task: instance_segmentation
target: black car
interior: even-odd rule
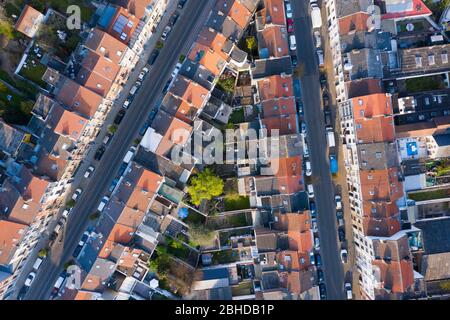
[[[179,9],[183,9],[184,5],[186,4],[187,0],[180,0],[178,3],[178,7]]]
[[[326,299],[326,289],[325,284],[319,284],[320,297],[322,300]]]
[[[326,74],[322,73],[320,75],[320,82],[322,90],[325,90],[327,85],[327,79]]]
[[[329,97],[327,92],[324,92],[322,96],[323,104],[324,108],[330,107],[329,106]]]
[[[342,242],[346,241],[345,240],[345,231],[343,227],[339,227],[338,232],[339,241]]]
[[[148,60],[149,65],[153,65],[158,56],[160,52],[158,49],[155,49],[152,53]]]
[[[166,83],[162,91],[163,94],[165,95],[167,92],[169,88],[171,81],[171,79],[169,79]]]
[[[317,253],[315,256],[315,260],[316,264],[317,267],[321,267],[322,263],[321,265],[321,258],[320,254]]]
[[[180,15],[178,12],[175,12],[171,17],[169,21],[169,24],[173,26],[174,26],[178,19]]]
[[[314,219],[317,217],[316,212],[316,207],[314,202],[310,202],[310,206],[311,218]]]
[[[324,274],[322,270],[320,269],[318,269],[317,272],[317,276],[319,284],[322,284],[324,281]]]
[[[329,110],[325,110],[324,113],[325,124],[326,126],[330,126],[332,125],[331,118],[331,112]]]
[[[125,115],[125,111],[126,112],[124,109],[120,109],[114,120],[114,123],[117,125],[119,125],[122,121]]]
[[[103,145],[99,147],[96,152],[94,156],[95,161],[96,160],[100,160],[101,159],[103,155],[106,150],[106,147]]]
[[[298,64],[298,59],[296,55],[292,55],[294,56],[291,56],[292,64],[293,67],[296,67]]]
[[[303,105],[301,101],[298,100],[296,101],[297,109],[300,115],[303,115],[304,111],[303,113]]]

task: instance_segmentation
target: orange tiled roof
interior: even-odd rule
[[[58,94],[57,99],[63,104],[71,108],[75,111],[89,118],[93,117],[98,107],[102,101],[102,97],[96,93],[88,89],[69,79],[67,79]]]
[[[141,19],[145,16],[146,12],[146,8],[152,3],[153,3],[153,0],[116,0],[116,3],[121,6],[128,10],[128,11],[139,19]]]
[[[224,67],[226,62],[221,55],[217,54],[213,51],[207,46],[200,43],[196,42],[190,52],[188,57],[189,59],[198,63],[203,66],[217,77],[220,74]]]
[[[388,200],[393,202],[399,199],[403,194],[402,184],[399,180],[399,168],[390,168],[382,170],[359,170],[360,177],[362,200],[365,201]]]
[[[300,253],[296,251],[292,250],[285,250],[277,253],[276,258],[278,264],[283,266],[285,270],[290,271],[296,271],[305,270],[310,266],[309,259],[309,253]]]
[[[107,240],[118,243],[126,245],[127,244],[131,241],[133,235],[136,230],[137,229],[133,228],[116,223],[111,231]]]
[[[267,16],[271,16],[271,23],[273,24],[285,26],[286,22],[285,13],[284,0],[264,0],[264,3]]]
[[[228,60],[229,56],[225,48],[227,40],[225,36],[218,32],[213,29],[206,27],[204,27],[199,34],[196,40],[196,42],[209,48],[216,54],[220,56],[223,60]]]
[[[85,46],[100,55],[108,59],[117,64],[119,64],[125,53],[127,49],[126,45],[114,37],[107,33],[97,28],[96,28],[89,34],[85,44]]]
[[[176,118],[171,117],[171,121],[169,126],[164,135],[156,151],[156,154],[161,155],[166,155],[174,145],[184,145],[188,140],[193,129],[192,126]]]
[[[368,236],[389,237],[397,233],[401,228],[399,217],[395,218],[386,218],[376,219],[368,217],[363,217],[363,222],[364,234]]]
[[[364,119],[371,118],[379,116],[389,116],[393,114],[393,111],[391,97],[385,94],[381,93],[379,94],[373,94],[359,97],[351,99],[353,108],[354,118],[357,119]]]
[[[41,12],[26,4],[22,11],[20,16],[15,25],[15,29],[23,33],[31,38],[35,35],[38,29],[40,24],[44,20],[44,16]]]
[[[21,224],[8,221],[4,220],[0,220],[0,265],[8,265],[11,261],[11,259],[18,247],[27,227],[26,225]]]
[[[104,259],[108,259],[110,257],[111,253],[118,244],[110,240],[106,240],[104,244],[97,257],[100,258]]]
[[[382,288],[386,288],[390,290],[394,293],[403,293],[414,284],[414,279],[412,260],[391,261],[388,263],[383,260],[373,260],[373,266],[379,268],[379,274],[381,284]],[[375,272],[376,275],[378,272]]]
[[[375,218],[375,219],[386,218],[392,217],[398,215],[399,211],[399,209],[395,202],[391,202],[381,201],[374,202],[368,201],[364,201],[363,206],[363,211],[365,216]]]
[[[262,101],[269,100],[277,98],[285,97],[289,97],[293,96],[293,89],[292,76],[287,76],[275,75],[259,80],[257,83],[261,102]]]
[[[124,44],[128,44],[134,32],[138,26],[139,20],[137,17],[132,14],[126,9],[122,7],[119,7],[115,14],[115,15],[107,29],[107,33],[111,35]]]
[[[260,48],[267,48],[269,52],[269,57],[281,57],[288,56],[289,52],[287,36],[287,31],[285,26],[271,26],[266,28],[258,33],[258,44]]]
[[[79,139],[83,130],[87,124],[87,120],[81,117],[70,111],[64,110],[59,120],[54,129],[54,132],[72,139],[76,141]]]
[[[298,120],[296,115],[288,115],[283,117],[275,117],[265,118],[261,120],[263,125],[267,129],[267,133],[270,138],[272,135],[272,130],[279,130],[279,136],[298,133]]]
[[[262,103],[263,113],[263,118],[275,117],[283,115],[292,114],[296,114],[296,106],[294,97],[290,97],[288,98],[284,98],[269,100],[267,100]]]
[[[177,96],[188,103],[192,105],[198,109],[200,109],[206,101],[206,98],[209,92],[208,90],[197,83],[183,76],[178,75],[174,81],[170,91],[174,96]]]
[[[352,14],[339,19],[339,31],[340,35],[345,35],[353,31],[367,31],[369,30],[367,22],[368,22],[369,14],[364,12],[358,12],[353,14]]]
[[[378,117],[367,119],[359,119],[355,120],[356,134],[356,139],[359,144],[365,143],[369,143],[384,142],[394,141],[395,137],[394,126],[394,121],[392,116],[387,117]]]
[[[279,188],[287,194],[293,194],[304,190],[302,168],[302,159],[300,156],[288,158],[278,158],[278,170],[276,174],[278,181]]]
[[[228,14],[229,17],[236,22],[236,23],[240,28],[244,29],[250,21],[252,14],[240,1],[236,0],[235,0]]]

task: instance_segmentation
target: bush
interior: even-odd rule
[[[69,208],[73,208],[75,204],[75,200],[71,199],[66,202],[66,206]]]

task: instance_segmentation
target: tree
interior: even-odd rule
[[[205,225],[203,224],[197,224],[191,223],[193,224],[189,224],[189,234],[190,240],[194,245],[201,246],[207,246],[211,244],[211,243],[214,239],[216,235],[216,233],[211,229]]]
[[[115,134],[117,130],[118,129],[116,125],[110,125],[108,128],[108,132],[112,134]]]
[[[149,261],[148,265],[151,270],[157,273],[157,274],[160,279],[164,279],[168,277],[167,276],[169,272],[171,263],[170,260],[170,256],[164,251],[166,250],[160,250],[159,246],[156,253],[157,257]]]
[[[12,26],[8,21],[4,20],[2,21],[0,21],[0,35],[4,35],[7,39],[13,39],[14,37],[14,30]]]
[[[202,200],[210,200],[214,197],[220,196],[223,192],[224,184],[222,179],[214,174],[211,170],[207,168],[202,172],[195,176],[191,178],[190,184],[188,188],[188,192],[191,198],[191,202],[195,205],[200,205]]]
[[[440,288],[445,291],[450,291],[450,281],[447,281],[440,283]]]
[[[251,37],[246,38],[246,43],[247,49],[251,52],[253,52],[257,47],[257,42],[255,37],[253,36]]]

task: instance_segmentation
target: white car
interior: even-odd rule
[[[308,159],[305,163],[306,175],[307,177],[308,175],[308,177],[312,175],[311,163]]]
[[[322,44],[321,43],[321,37],[320,32],[316,30],[314,33],[315,42],[316,48],[320,48]]]
[[[314,191],[313,186],[312,184],[308,184],[307,187],[307,191],[309,199],[310,198],[314,198]]]
[[[296,39],[295,35],[290,35],[289,40],[290,45],[290,49],[291,51],[295,51],[297,49],[296,44]]]
[[[101,212],[105,209],[104,208],[108,202],[110,198],[108,196],[104,196],[101,201],[97,209],[100,213]]]
[[[80,188],[78,188],[78,190],[77,188],[72,196],[72,200],[76,201],[81,194],[82,193],[82,189]]]
[[[161,40],[166,41],[167,38],[172,29],[170,26],[166,26],[161,36]]]
[[[181,68],[182,64],[181,63],[177,63],[174,70],[173,70],[172,74],[172,78],[175,78],[176,77],[178,73]]]
[[[314,246],[315,250],[320,250],[320,241],[319,237],[315,237],[317,238],[314,238]]]
[[[341,249],[340,253],[341,261],[344,264],[346,264],[348,260],[348,253],[346,249]]]
[[[72,208],[68,209],[70,208],[68,208],[64,210],[62,214],[62,218],[63,216],[66,220],[70,214],[72,210]]]
[[[36,276],[36,273],[35,272],[31,272],[27,277],[24,284],[26,287],[30,287],[34,280]]]
[[[307,129],[306,124],[307,123],[303,122],[301,124],[301,133],[305,135],[307,134]]]
[[[286,4],[285,2],[286,16],[287,18],[292,19],[293,15],[291,4],[287,2]]]
[[[335,195],[336,210],[341,210],[342,208],[342,200],[340,195]]]
[[[344,287],[346,292],[347,300],[352,300],[353,296],[352,291],[352,287],[351,283],[345,283]]]
[[[131,103],[131,101],[132,100],[129,99],[125,100],[122,107],[125,109],[128,109]]]
[[[138,77],[138,78],[140,81],[144,80],[145,77],[149,71],[150,70],[146,67],[144,67],[141,71]]]
[[[94,171],[96,169],[93,166],[89,166],[89,167],[86,171],[84,175],[84,178],[89,178]]]

